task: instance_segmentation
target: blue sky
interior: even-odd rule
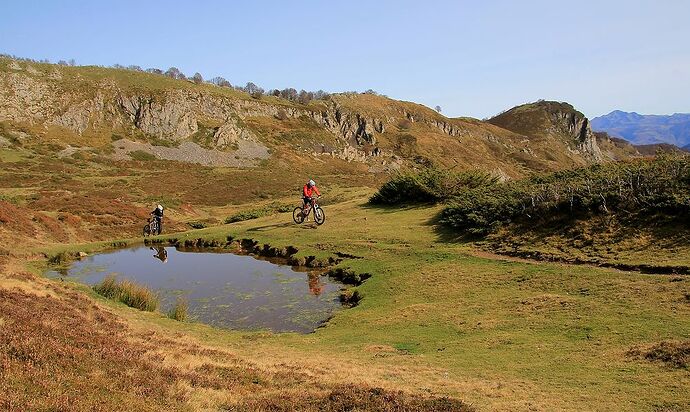
[[[487,117],[511,106],[543,98],[570,102],[591,118],[618,109],[648,114],[690,113],[690,0],[611,0],[566,2],[534,0],[510,1],[258,1],[57,1],[3,0],[0,6],[0,52],[53,61],[74,58],[78,64],[132,64],[165,69],[174,65],[190,76],[197,70],[207,78],[220,75],[237,85],[252,81],[267,89],[288,87],[333,91],[362,90],[370,88],[394,98],[441,106],[447,116]]]

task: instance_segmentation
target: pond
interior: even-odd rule
[[[64,275],[89,285],[94,285],[110,274],[115,274],[118,280],[127,279],[148,287],[160,296],[161,312],[167,312],[175,303],[179,297],[185,298],[189,305],[188,313],[192,320],[223,328],[249,330],[269,329],[275,332],[294,332],[307,333],[313,331],[341,307],[339,300],[339,292],[343,285],[317,273],[295,271],[292,267],[241,255],[193,251],[182,251],[172,247],[154,247],[140,246],[90,256],[75,262],[64,272],[49,271],[47,276],[58,277]]]

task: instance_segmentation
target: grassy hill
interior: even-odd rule
[[[608,169],[607,161],[639,156],[635,150],[609,137],[592,135],[586,119],[568,105],[544,101],[513,109],[487,122],[467,118],[449,119],[423,106],[371,94],[336,94],[304,105],[272,96],[256,98],[236,90],[121,69],[62,66],[0,59],[0,364],[0,410],[326,410],[416,411],[421,410],[686,410],[688,318],[690,289],[686,277],[521,260],[488,253],[491,236],[478,243],[446,228],[440,218],[444,207],[430,203],[398,207],[371,205],[366,200],[389,178],[423,173],[427,182],[442,181],[433,194],[443,197],[460,187],[471,190],[509,186],[536,189],[544,173],[580,176],[565,170],[577,166]],[[168,244],[201,241],[231,252],[228,239],[250,239],[280,250],[294,247],[296,262],[316,261],[348,273],[372,275],[365,283],[347,286],[347,294],[361,298],[354,307],[342,310],[311,335],[216,329],[199,323],[175,321],[158,312],[142,312],[97,295],[93,290],[70,280],[54,281],[41,276],[46,267],[59,268],[77,256],[140,243],[140,228],[156,202],[166,205],[166,235],[156,240]],[[642,245],[634,260],[659,264],[676,252],[672,265],[683,265],[687,242],[677,228],[664,244],[649,237],[608,250],[611,259]],[[329,220],[322,226],[292,224],[285,205],[296,205],[300,187],[309,176],[318,181]],[[526,241],[509,224],[502,227],[509,236],[494,251],[512,241],[520,247],[563,245],[559,256],[574,255],[590,239],[542,228],[568,240],[553,242],[528,223],[515,221],[528,228]],[[611,241],[583,249],[586,256],[600,256]],[[640,231],[619,233],[609,239],[638,236]],[[586,219],[585,235],[599,222]]]
[[[582,139],[568,130],[572,107],[553,105],[550,118],[544,117],[530,127],[516,127],[498,120],[531,112],[523,106],[488,122],[466,118],[450,119],[426,107],[371,94],[340,94],[302,104],[272,96],[256,98],[234,89],[124,69],[61,66],[0,58],[0,195],[0,209],[8,223],[0,229],[0,238],[8,244],[24,238],[27,242],[100,240],[134,234],[149,208],[161,201],[168,209],[172,228],[181,229],[189,222],[220,223],[244,202],[266,203],[271,199],[297,196],[300,185],[310,177],[326,188],[377,187],[393,173],[432,165],[457,171],[478,169],[502,178],[524,177],[538,171],[553,171],[606,159],[599,154],[597,139]],[[541,130],[556,130],[545,137]]]

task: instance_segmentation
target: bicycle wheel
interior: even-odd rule
[[[298,206],[293,211],[293,219],[295,223],[300,224],[304,222],[303,208]]]
[[[321,207],[319,207],[314,209],[314,219],[317,224],[318,225],[322,225],[325,221],[325,213]]]

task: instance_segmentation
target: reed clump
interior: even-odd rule
[[[107,275],[100,283],[93,286],[93,290],[100,295],[112,300],[118,301],[136,309],[152,312],[158,308],[159,304],[159,298],[155,293],[145,286],[140,285],[128,280],[117,281],[115,274]]]

